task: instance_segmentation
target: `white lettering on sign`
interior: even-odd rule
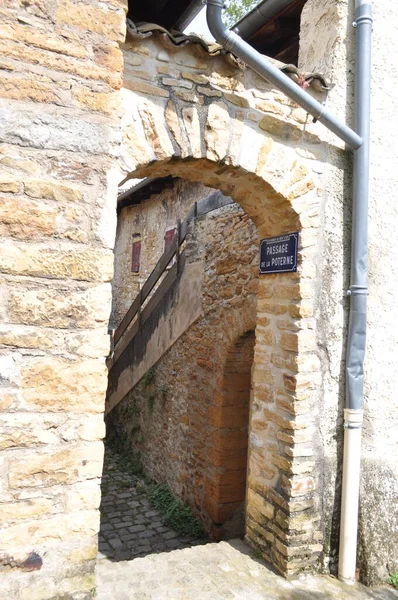
[[[294,258],[293,254],[288,256],[272,258],[271,261],[271,266],[275,266],[292,265],[294,264]]]
[[[267,255],[279,254],[283,254],[288,252],[288,244],[283,244],[279,245],[271,245],[267,246]]]

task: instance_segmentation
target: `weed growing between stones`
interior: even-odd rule
[[[113,450],[116,455],[118,464],[121,469],[128,473],[139,477],[143,477],[143,470],[141,458],[141,454],[139,450],[133,450],[130,448],[127,449],[121,438],[112,432],[111,431],[105,443]]]
[[[173,529],[178,533],[199,538],[205,537],[205,535],[202,524],[198,519],[194,517],[188,505],[175,498],[169,487],[164,484],[149,483],[146,487],[147,496],[152,505],[161,513],[164,525]]]
[[[151,368],[143,375],[142,380],[141,380],[145,388],[152,384],[155,378],[155,370],[152,368]]]
[[[154,406],[155,396],[155,394],[153,393],[149,393],[147,396],[148,408],[150,413],[152,414]]]
[[[387,581],[387,583],[398,589],[398,572],[394,572],[396,573],[391,574]]]
[[[113,436],[105,442],[111,447],[118,466],[121,470],[136,477],[140,492],[146,496],[153,507],[159,511],[163,525],[171,528],[178,533],[184,535],[196,538],[205,538],[206,536],[201,521],[195,517],[188,505],[175,497],[169,487],[164,484],[158,484],[147,479],[144,474],[140,456],[140,452],[134,452],[130,449],[126,450],[119,438]],[[119,490],[125,487],[130,487],[130,483],[127,485],[124,481],[120,481],[118,485]]]
[[[258,549],[252,549],[250,553],[252,557],[253,558],[257,560],[262,560],[263,558],[262,552]]]

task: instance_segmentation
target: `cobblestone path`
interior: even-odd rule
[[[330,577],[312,576],[289,582],[277,575],[261,562],[255,559],[250,549],[240,539],[216,544],[179,536],[176,532],[162,525],[159,514],[150,507],[143,491],[143,483],[138,479],[119,470],[114,456],[107,450],[103,480],[103,500],[101,506],[101,527],[97,568],[97,600],[398,600],[398,592],[391,589],[368,590],[360,586],[351,588]]]
[[[203,539],[190,538],[179,535],[170,528],[163,526],[159,513],[151,508],[144,491],[144,481],[123,471],[118,467],[117,456],[107,448],[105,456],[102,484],[101,521],[99,537],[99,560],[107,558],[115,561],[126,560],[156,552],[162,552],[205,543]]]
[[[229,542],[213,543],[139,558],[129,561],[113,563],[108,560],[99,561],[97,567],[97,600],[377,600],[397,600],[398,592],[385,588],[374,591],[367,590],[361,586],[353,588],[344,585],[331,577],[313,576],[289,582],[275,574],[263,564],[253,558],[247,546],[240,540]]]

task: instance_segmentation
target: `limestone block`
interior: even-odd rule
[[[0,192],[4,192],[17,193],[20,191],[21,187],[21,182],[17,181],[13,178],[9,176],[5,175],[1,175],[0,178]]]
[[[76,362],[59,358],[46,357],[28,361],[21,369],[23,406],[28,410],[34,410],[40,412],[62,412],[66,410],[70,412],[79,412],[83,413],[102,412],[104,408],[105,393],[107,382],[107,370],[103,361],[94,359],[80,360]]]
[[[42,518],[43,516],[62,511],[63,506],[61,502],[54,502],[54,499],[42,498],[35,498],[33,499],[16,502],[0,504],[0,519],[1,527],[5,527],[11,524],[17,523],[24,520],[38,518]]]
[[[110,344],[110,340],[109,336],[105,330],[101,330],[97,331],[85,331],[76,333],[69,331],[67,333],[64,337],[64,348],[69,352],[81,356],[85,356],[93,358],[99,358],[107,356],[109,354]]]
[[[182,110],[183,121],[185,126],[186,132],[190,143],[191,149],[191,153],[193,157],[201,157],[201,132],[199,118],[198,113],[196,108],[192,107],[187,107]]]
[[[177,112],[176,105],[171,101],[169,101],[166,108],[165,112],[165,116],[166,122],[176,142],[180,148],[183,153],[183,156],[186,155],[186,150],[184,153],[184,147],[179,119]]]
[[[15,150],[5,148],[0,150],[0,155],[4,152],[4,156],[0,156],[0,165],[1,164],[7,167],[33,175],[38,175],[40,171],[40,165],[36,162],[32,160],[26,160],[22,157],[16,154]]]
[[[101,496],[100,479],[96,480],[90,480],[77,483],[72,486],[68,486],[65,491],[66,503],[66,510],[69,512],[74,512],[84,510],[98,509],[101,501]]]
[[[59,542],[84,536],[91,536],[96,535],[99,529],[99,511],[95,510],[89,510],[67,515],[59,515],[45,519],[28,521],[5,528],[0,529],[3,550],[12,552],[13,548],[19,548],[30,547],[51,542]],[[25,596],[26,600],[33,596]]]
[[[202,94],[208,97],[222,97],[222,95],[221,91],[213,89],[208,87],[198,86],[197,89],[198,93]]]
[[[83,116],[79,113],[73,114],[65,114],[60,107],[40,105],[34,108],[29,105],[16,112],[12,105],[12,101],[0,100],[0,136],[5,143],[28,146],[34,148],[52,150],[65,150],[105,155],[115,155],[118,151],[120,136],[120,132],[118,128],[110,126],[109,121],[102,115]],[[84,77],[90,70],[86,65],[84,69]]]
[[[48,246],[41,244],[16,244],[12,246],[3,242],[0,246],[0,271],[9,274],[73,279],[87,281],[110,281],[113,274],[113,253],[108,250],[83,246],[62,244],[64,245]]]
[[[15,287],[9,291],[8,310],[8,318],[10,322],[32,325],[40,325],[46,327],[63,328],[76,327],[80,328],[101,327],[106,327],[108,321],[111,302],[111,288],[109,284],[104,284],[96,286],[78,289],[73,289],[61,287],[29,289]]]
[[[106,329],[90,331],[56,331],[46,328],[41,328],[33,326],[25,326],[13,324],[0,325],[0,344],[19,348],[45,350],[50,350],[54,354],[63,354],[67,353],[94,358],[98,358],[108,356],[110,344],[109,336]]]
[[[188,71],[183,71],[181,74],[184,79],[187,79],[193,82],[204,85],[208,83],[209,79],[208,75],[196,73]]]
[[[262,518],[262,520],[267,519],[273,518],[274,514],[274,509],[273,505],[249,487],[247,491],[247,501],[249,506],[254,508]]]
[[[98,44],[97,43],[93,49],[93,58],[95,63],[108,69],[116,73],[121,73],[123,68],[123,55],[118,45],[108,41],[106,41]]]
[[[169,98],[169,92],[160,87],[141,81],[137,80],[130,80],[124,79],[124,87],[134,92],[142,93],[146,95],[162,97]]]
[[[25,487],[38,487],[70,484],[89,479],[100,477],[102,472],[103,458],[103,442],[92,442],[86,445],[80,445],[57,451],[42,453],[35,452],[27,453],[21,458],[10,458],[9,463],[8,481],[10,489],[17,489]]]
[[[0,379],[4,387],[10,386],[11,387],[18,387],[19,369],[18,362],[19,356],[16,354],[12,355],[8,353],[9,354],[4,354],[4,350],[0,357]]]
[[[139,105],[139,112],[141,117],[145,135],[149,145],[153,148],[157,158],[160,160],[173,156],[174,150],[166,128],[164,125],[164,114],[159,114],[160,112],[154,104],[144,103],[144,102]]]
[[[34,45],[38,48],[55,52],[76,58],[83,59],[87,57],[88,53],[84,45],[77,40],[71,38],[67,41],[63,36],[56,34],[53,28],[49,33],[45,33],[42,29],[36,29],[34,40]],[[0,37],[3,39],[28,44],[32,44],[32,27],[23,23],[3,23],[0,30]]]
[[[63,87],[61,83],[56,86],[41,79],[37,76],[33,78],[27,74],[25,77],[18,77],[14,74],[3,74],[0,75],[0,86],[2,98],[24,101],[30,101],[45,103],[63,103],[62,98],[66,96],[62,93]]]
[[[120,74],[121,68],[115,69],[107,64],[105,68],[87,60],[83,61],[64,54],[53,52],[47,52],[31,45],[19,44],[11,44],[6,40],[0,40],[0,55],[9,59],[24,61],[32,64],[39,63],[42,67],[46,67],[62,73],[69,73],[85,79],[104,81],[116,89],[120,89],[122,82]],[[31,42],[31,29],[30,27],[29,39]]]
[[[175,91],[174,96],[186,102],[191,102],[195,104],[202,105],[204,102],[203,98],[199,96],[193,92],[181,91],[177,90],[179,91]]]
[[[25,413],[9,413],[5,415],[0,415],[0,449],[4,449],[22,447],[30,447],[56,443],[60,441],[57,432],[58,423],[53,420],[44,418],[42,422]]]
[[[0,200],[0,233],[4,236],[10,236],[22,239],[29,239],[42,236],[49,236],[54,234],[56,229],[56,218],[57,212],[55,208],[47,206],[38,202],[27,200],[26,198],[8,197],[2,197]]]
[[[252,96],[248,92],[242,93],[236,93],[224,92],[223,97],[228,101],[237,106],[244,108],[249,108],[253,107],[253,100]]]
[[[205,131],[205,140],[207,148],[207,157],[216,161],[222,160],[225,156],[227,151],[229,140],[229,125],[230,119],[227,106],[224,102],[214,102],[209,107]]]
[[[83,30],[92,31],[105,36],[110,39],[120,42],[124,41],[125,31],[125,15],[123,10],[114,11],[108,10],[105,4],[98,6],[91,6],[80,2],[75,4],[67,0],[62,0],[58,4],[56,16],[57,23],[61,24],[71,25]]]
[[[147,143],[142,130],[142,125],[139,129],[136,123],[130,123],[124,128],[123,132],[124,136],[123,140],[122,155],[128,167],[133,168],[138,164],[144,164],[154,157],[154,153]]]
[[[162,81],[163,85],[175,87],[182,87],[188,89],[192,89],[193,85],[193,83],[189,81],[185,81],[180,79],[168,78],[162,78]]]

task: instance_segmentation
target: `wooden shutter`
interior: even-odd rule
[[[140,259],[141,245],[141,241],[134,241],[132,245],[132,262],[131,271],[134,273],[139,273],[140,269]]]
[[[174,229],[170,229],[165,232],[164,241],[164,249],[165,251],[170,244],[174,236],[175,232],[175,227]]]

